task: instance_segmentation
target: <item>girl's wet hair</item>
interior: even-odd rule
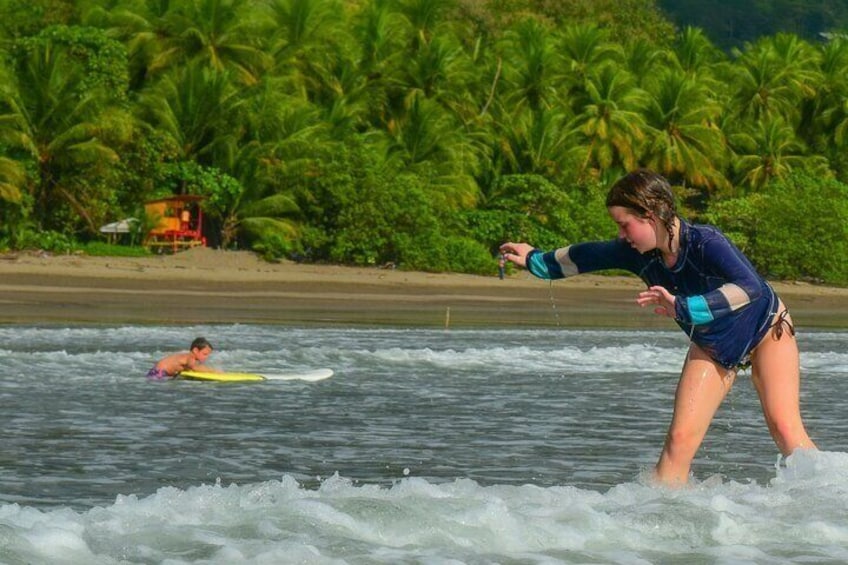
[[[645,169],[640,169],[632,172],[619,179],[609,190],[606,200],[606,207],[619,206],[632,210],[638,216],[644,218],[652,216],[667,229],[669,237],[669,250],[673,239],[673,222],[677,215],[675,200],[669,182],[662,176],[652,171]]]

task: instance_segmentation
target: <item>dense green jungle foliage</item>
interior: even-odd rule
[[[727,231],[767,276],[847,283],[848,209],[848,42],[837,35],[813,41],[787,32],[762,37],[729,52],[718,48],[699,28],[676,29],[650,0],[0,0],[0,248],[69,249],[101,240],[98,226],[129,216],[144,220],[143,202],[168,194],[203,194],[207,237],[214,246],[255,249],[266,257],[438,271],[493,273],[498,243],[521,239],[546,248],[616,234],[603,206],[607,186],[622,174],[637,167],[653,168],[672,180],[686,218],[713,222]]]

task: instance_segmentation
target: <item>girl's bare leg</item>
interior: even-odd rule
[[[687,483],[692,461],[701,443],[718,408],[732,386],[736,375],[735,371],[729,371],[716,363],[697,345],[691,344],[682,372],[675,396],[674,411],[662,453],[656,466],[655,477],[659,482],[673,486],[680,486]]]
[[[778,332],[776,327],[771,329],[752,353],[752,380],[759,397],[769,431],[777,446],[784,455],[788,455],[798,448],[816,448],[806,431],[800,413],[800,370],[799,353],[796,341],[788,325],[784,324],[782,332]],[[791,318],[787,317],[787,321],[791,324]]]

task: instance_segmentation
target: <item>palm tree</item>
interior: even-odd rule
[[[575,132],[568,127],[569,116],[560,108],[542,109],[535,111],[527,109],[510,112],[499,106],[495,123],[495,139],[492,151],[494,161],[499,164],[501,174],[537,174],[549,179],[556,179],[563,171],[567,164],[575,159],[574,149],[578,144],[575,138]]]
[[[339,36],[343,31],[339,24],[344,11],[341,3],[337,0],[260,0],[264,8],[263,29],[272,36],[270,50],[273,56],[276,69],[283,73],[290,67],[298,68],[305,58],[313,56],[320,57],[327,46],[334,45]]]
[[[404,80],[406,88],[420,90],[427,98],[436,98],[451,90],[450,85],[454,86],[456,90],[461,90],[462,79],[471,73],[461,47],[447,35],[435,37],[416,51],[405,66]]]
[[[171,29],[167,17],[172,11],[171,0],[151,2],[136,2],[132,0],[119,0],[115,6],[107,7],[95,4],[88,9],[83,20],[88,24],[107,29],[110,36],[122,42],[126,47],[129,59],[130,89],[135,92],[143,87],[151,74],[165,66],[163,54],[177,30]]]
[[[324,115],[340,136],[368,120],[367,115],[371,102],[367,97],[367,74],[360,69],[356,57],[357,44],[351,37],[343,23],[344,6],[337,0],[263,0],[263,31],[269,38],[269,50],[273,57],[275,78],[284,77],[287,92],[303,96],[324,110]]]
[[[469,135],[471,130],[478,127],[480,122],[480,98],[473,96],[479,87],[482,74],[472,60],[471,55],[452,34],[441,31],[425,44],[421,44],[417,50],[410,54],[401,72],[396,75],[399,80],[395,82],[394,95],[406,100],[414,93],[420,92],[424,96],[435,101],[445,108],[458,120]],[[392,119],[398,119],[406,106],[405,101],[403,105],[393,104],[387,109]]]
[[[352,45],[358,46],[358,52],[354,57],[358,68],[365,81],[363,95],[368,100],[367,109],[367,124],[382,130],[392,118],[393,109],[399,106],[403,97],[401,90],[403,85],[404,55],[402,47],[403,31],[405,20],[401,14],[394,10],[396,2],[392,0],[376,0],[366,3],[352,18]]]
[[[625,58],[624,50],[617,44],[610,41],[608,31],[599,27],[595,24],[578,24],[567,26],[564,31],[558,46],[562,52],[571,82],[579,85],[587,78],[591,71],[611,62],[621,64]]]
[[[616,166],[631,170],[636,167],[641,145],[645,138],[645,123],[643,111],[649,101],[645,91],[636,86],[634,78],[622,67],[607,62],[598,69],[591,70],[582,89],[575,98],[575,117],[571,124],[581,139],[581,149],[584,153],[583,164],[580,168],[581,175],[594,168],[599,173]]]
[[[162,0],[153,2],[125,2],[109,11],[103,18],[108,23],[112,34],[126,41],[135,78],[135,86],[139,88],[148,74],[155,74],[196,59],[219,71],[230,70],[242,84],[252,85],[256,83],[264,69],[269,66],[270,60],[258,44],[258,12],[251,0],[195,0],[184,2]]]
[[[276,170],[280,162],[273,156],[271,145],[254,141],[243,145],[234,153],[226,166],[228,173],[238,181],[242,190],[236,194],[227,194],[215,195],[212,205],[216,207],[222,219],[221,232],[221,246],[227,249],[239,235],[251,242],[259,242],[276,238],[285,241],[294,239],[300,231],[298,220],[300,212],[294,196],[290,191],[279,191],[276,182]]]
[[[332,161],[338,150],[339,143],[332,137],[335,133],[326,120],[325,109],[299,96],[288,94],[280,84],[287,82],[284,77],[267,77],[243,99],[243,119],[239,127],[244,136],[229,146],[232,150],[218,157],[217,166],[240,182],[241,192],[224,194],[213,203],[221,219],[222,240],[224,245],[237,238],[267,247],[275,242],[291,242],[300,234],[304,215],[300,206],[316,207],[316,195],[310,192],[314,178],[319,175],[320,160]]]
[[[807,154],[806,147],[796,136],[793,128],[780,117],[775,117],[758,123],[756,129],[749,133],[739,133],[731,135],[729,140],[736,155],[733,164],[741,182],[755,191],[760,191],[773,179],[783,177],[794,170],[805,170],[818,176],[826,177],[830,176],[827,160],[823,156]]]
[[[674,65],[674,56],[670,50],[659,48],[653,43],[644,39],[638,39],[629,45],[624,54],[624,62],[629,72],[640,79],[640,86],[644,86],[645,82],[658,75],[661,70]]]
[[[288,93],[284,85],[287,79],[280,77],[267,77],[243,99],[243,109],[244,119],[240,121],[239,127],[243,132],[243,139],[248,142],[257,141],[263,144],[273,144],[278,158],[286,160],[298,159],[309,154],[311,149],[326,146],[328,127],[322,119],[321,107],[301,96]]]
[[[671,179],[681,179],[688,184],[711,190],[727,188],[728,182],[721,173],[727,154],[724,137],[716,123],[721,107],[712,97],[711,91],[704,83],[679,71],[669,69],[659,74],[659,80],[647,81],[651,99],[644,114],[650,134],[641,162]]]
[[[771,46],[772,51],[781,65],[785,68],[785,81],[797,91],[801,98],[810,98],[816,94],[816,86],[821,80],[821,75],[819,71],[820,55],[817,50],[794,34],[784,33],[779,33],[766,39]]]
[[[687,26],[680,34],[674,46],[673,52],[676,60],[681,69],[687,74],[701,76],[714,65],[722,61],[724,57],[720,50],[713,44],[701,28]]]
[[[400,11],[405,18],[411,31],[410,42],[410,50],[417,51],[422,45],[430,42],[442,22],[449,9],[453,8],[456,0],[404,0],[400,4]]]
[[[731,102],[731,113],[743,119],[754,121],[780,116],[791,123],[798,123],[800,116],[798,110],[803,99],[812,97],[815,93],[815,85],[820,82],[821,76],[817,69],[816,53],[807,45],[790,34],[779,34],[771,38],[765,38],[753,45],[748,45],[731,67],[732,74],[727,80],[735,87]]]
[[[420,175],[427,180],[436,193],[452,206],[459,207],[473,205],[478,195],[478,190],[473,178],[480,162],[480,149],[461,130],[452,114],[433,101],[426,98],[419,92],[413,92],[408,99],[403,116],[391,123],[388,132],[393,142],[389,151],[400,159],[406,170]]]
[[[195,0],[184,4],[167,15],[170,28],[177,32],[168,43],[160,58],[164,64],[173,59],[184,61],[198,60],[205,61],[208,66],[218,71],[229,70],[242,84],[253,85],[258,81],[261,74],[270,64],[270,59],[259,45],[257,35],[259,19],[258,11],[251,0]]]
[[[366,74],[384,72],[384,62],[390,60],[399,49],[402,36],[402,26],[405,20],[400,12],[392,10],[396,7],[396,2],[392,0],[373,0],[364,4],[358,12],[352,18],[353,35],[360,50],[359,63]]]
[[[334,55],[327,54],[323,59],[311,61],[305,64],[306,71],[300,78],[304,85],[308,99],[323,111],[323,119],[339,139],[366,126],[372,102],[367,87],[367,79],[352,61],[338,53]]]
[[[196,62],[166,74],[159,82],[142,92],[138,107],[139,117],[150,126],[167,134],[174,142],[181,160],[193,160],[203,164],[214,164],[216,151],[225,151],[239,133],[240,107],[245,103],[240,91],[231,81],[228,73],[210,68],[203,62]]]
[[[53,224],[58,209],[69,208],[82,220],[85,228],[95,232],[99,224],[98,210],[102,208],[104,197],[94,180],[120,158],[114,147],[126,136],[127,117],[113,107],[96,83],[86,92],[82,88],[88,78],[84,64],[64,46],[47,41],[34,43],[21,52],[13,69],[9,70],[0,82],[0,142],[9,150],[3,168],[7,186],[6,195],[15,196],[8,187],[11,180],[20,187],[20,171],[32,165],[36,173],[29,186],[34,207],[34,219],[42,228],[63,229],[68,226]],[[90,182],[80,182],[82,176]]]
[[[848,179],[848,157],[845,156],[848,145],[848,40],[841,38],[834,38],[822,47],[820,68],[823,76],[815,100],[812,111],[812,125],[804,138],[821,153],[829,156],[834,169],[839,171],[841,180]]]
[[[556,73],[560,66],[554,39],[550,31],[535,19],[525,19],[517,24],[506,33],[499,47],[499,51],[504,61],[503,71],[504,95],[506,103],[517,108],[528,107],[531,111],[554,106],[557,102],[558,96],[555,84]]]

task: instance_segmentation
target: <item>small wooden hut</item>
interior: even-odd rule
[[[151,224],[155,226],[147,235],[146,245],[153,250],[163,251],[169,249],[173,252],[192,247],[206,245],[206,241],[202,233],[202,211],[199,204],[205,197],[194,195],[174,195],[150,201],[145,203],[145,212]]]

